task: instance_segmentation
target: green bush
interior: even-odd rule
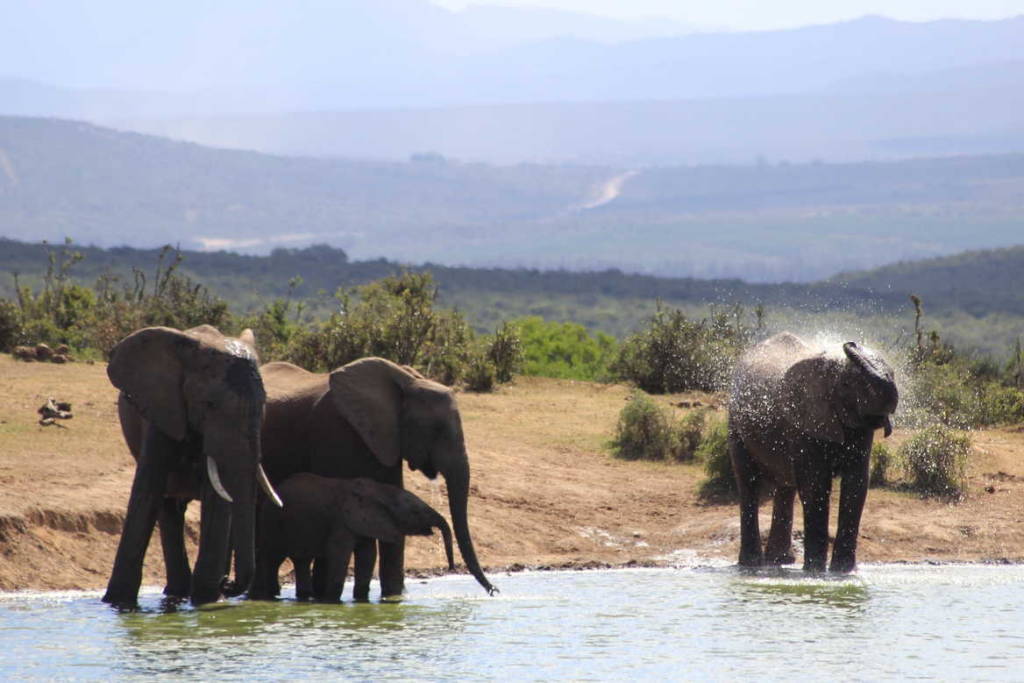
[[[704,436],[696,452],[697,459],[703,463],[706,476],[699,489],[699,495],[705,499],[734,500],[738,494],[728,446],[728,428],[726,420],[721,419],[713,422],[705,429]]]
[[[879,487],[886,486],[889,482],[889,469],[892,463],[893,458],[890,450],[885,444],[877,442],[873,444],[870,454],[869,473],[869,487]]]
[[[696,456],[697,451],[703,441],[708,411],[707,409],[702,408],[689,411],[680,421],[677,430],[677,437],[678,445],[675,459],[682,461],[692,461]]]
[[[690,390],[714,391],[723,387],[736,358],[751,339],[752,330],[741,322],[743,310],[738,306],[726,311],[713,310],[710,317],[697,321],[687,319],[682,311],[665,309],[660,304],[646,329],[627,338],[611,368],[614,378],[635,383],[640,389],[652,393],[669,393]]]
[[[615,435],[611,443],[612,451],[617,457],[628,460],[666,460],[673,459],[678,449],[678,441],[669,411],[658,404],[645,393],[641,391],[634,391],[620,413]]]
[[[18,306],[12,301],[5,299],[0,299],[0,351],[4,352],[8,352],[12,350],[14,346],[23,343],[23,333],[21,319],[21,315]]]
[[[1005,385],[1002,379],[983,363],[955,355],[940,362],[923,362],[911,367],[911,382],[915,406],[909,413],[908,424],[913,426],[928,425],[936,419],[950,427],[965,429],[997,424],[1016,423],[1024,420],[1024,393],[1019,387]]]
[[[467,390],[475,392],[489,392],[493,390],[497,382],[497,372],[493,362],[482,354],[476,354],[470,360],[466,368],[464,380],[465,386]]]
[[[955,430],[943,425],[935,425],[923,429],[901,445],[897,452],[897,459],[910,488],[925,495],[959,497],[964,494],[966,483],[966,470],[972,442],[966,432]]]
[[[546,321],[537,315],[515,320],[522,341],[524,360],[523,373],[527,375],[591,381],[602,381],[609,377],[609,365],[615,355],[617,348],[616,339],[600,331],[591,336],[583,325],[575,323]]]
[[[523,362],[523,347],[518,328],[514,323],[504,322],[495,332],[486,351],[487,358],[492,364],[495,370],[495,378],[497,382],[502,383],[510,382],[515,374],[521,370]]]

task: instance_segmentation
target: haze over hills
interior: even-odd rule
[[[759,157],[774,161],[845,161],[1024,151],[1024,17],[992,21],[947,20],[917,23],[870,17],[834,24],[773,31],[703,34],[668,22],[630,23],[569,13],[490,6],[451,12],[421,0],[274,3],[188,2],[143,11],[118,0],[104,0],[63,11],[50,1],[13,6],[5,19],[14,29],[0,45],[0,113],[75,118],[212,145],[292,155],[339,156],[395,160],[426,152],[487,163],[564,162],[628,165],[750,162]]]
[[[286,157],[217,149],[65,121],[0,116],[0,236],[30,241],[71,237],[83,245],[153,247],[170,241],[185,248],[232,249],[264,254],[277,245],[332,244],[359,259],[384,258],[413,263],[588,270],[606,268],[673,276],[738,277],[751,281],[816,280],[844,270],[868,268],[896,261],[1020,243],[1024,228],[1024,154],[858,164],[766,164],[744,167],[665,167],[631,171],[621,167],[566,165],[495,166],[452,162],[431,155],[404,163]]]

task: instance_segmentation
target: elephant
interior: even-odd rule
[[[326,374],[313,373],[286,362],[271,362],[260,368],[268,395],[262,435],[264,463],[270,481],[276,484],[301,471],[337,478],[363,477],[402,488],[402,462],[433,480],[439,472],[446,481],[452,526],[459,550],[469,571],[490,595],[496,591],[483,572],[476,555],[468,523],[470,468],[458,406],[451,390],[422,376],[412,369],[381,358],[371,357],[354,361]],[[399,597],[404,591],[404,537],[394,541],[381,540],[379,574],[383,597]],[[368,577],[376,561],[377,543],[370,541],[357,544],[354,598],[366,601],[369,588]],[[318,571],[314,571],[314,582],[318,582]]]
[[[264,502],[260,511],[257,575],[249,594],[250,599],[269,599],[277,594],[278,570],[285,557],[290,558],[295,569],[297,598],[301,600],[312,598],[332,602],[340,600],[350,558],[357,540],[371,538],[395,544],[407,535],[431,535],[436,527],[443,536],[449,571],[454,569],[451,529],[443,516],[414,494],[398,487],[364,478],[345,479],[324,477],[310,473],[297,473],[277,485],[276,489],[284,504],[283,510]],[[324,584],[321,593],[314,590],[310,573],[310,564],[314,557],[322,557]],[[369,583],[369,574],[361,579]]]
[[[216,328],[206,325],[183,331],[165,327],[147,327],[130,334],[113,348],[107,370],[110,381],[119,390],[118,411],[124,438],[137,464],[114,566],[102,601],[121,606],[136,605],[146,550],[158,516],[167,575],[166,594],[200,604],[243,592],[250,584],[255,568],[256,483],[273,499],[277,499],[260,465],[260,430],[265,398],[251,331],[245,331],[238,339],[224,336]],[[201,499],[201,522],[198,555],[192,572],[184,547],[184,512],[189,499]],[[237,562],[234,582],[225,578],[233,549]]]
[[[885,438],[892,434],[892,420],[899,398],[893,370],[879,354],[854,342],[845,342],[840,349],[816,350],[792,333],[783,332],[754,346],[736,363],[729,403],[728,445],[740,499],[741,545],[738,564],[749,567],[794,563],[792,548],[793,502],[799,491],[804,517],[804,571],[824,571],[829,544],[828,523],[832,479],[839,474],[842,478],[837,529],[829,571],[843,573],[855,570],[857,538],[868,485],[869,458],[875,431],[883,428]],[[758,520],[760,484],[774,485],[773,515],[768,539],[762,552]]]

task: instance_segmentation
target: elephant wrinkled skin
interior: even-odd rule
[[[411,492],[365,478],[346,479],[322,477],[311,473],[297,473],[276,486],[284,505],[282,509],[266,503],[261,507],[259,530],[259,556],[256,579],[248,597],[255,599],[276,597],[278,569],[286,556],[292,560],[296,577],[296,597],[301,600],[312,598],[332,602],[340,600],[349,562],[357,540],[375,539],[395,543],[410,535],[431,535],[435,528],[442,533],[449,569],[454,569],[451,529],[443,516]],[[324,584],[321,593],[314,590],[310,574],[310,564],[315,557],[322,557]],[[369,583],[372,568],[357,563],[357,571],[365,574],[356,578],[356,582]]]
[[[452,526],[459,549],[469,571],[488,592],[494,592],[477,559],[468,523],[468,506],[470,471],[459,410],[451,390],[407,368],[380,358],[361,358],[326,374],[314,374],[287,362],[273,362],[262,366],[261,371],[268,395],[262,436],[264,467],[274,485],[299,472],[310,472],[328,477],[343,478],[363,477],[402,488],[402,462],[433,480],[439,472],[446,480]],[[404,589],[404,536],[395,542],[379,541],[381,590],[384,597],[400,596]],[[356,544],[356,568],[375,565],[377,546],[370,541]],[[369,584],[363,580],[365,572],[356,571],[355,599],[366,600]]]
[[[874,433],[879,428],[888,437],[892,430],[891,418],[899,401],[892,368],[875,352],[850,342],[828,352],[816,350],[791,333],[781,333],[755,346],[740,359],[734,372],[729,411],[729,449],[740,497],[741,546],[739,562],[743,567],[793,563],[792,544],[793,501],[799,491],[804,515],[804,570],[819,571],[825,568],[828,550],[828,516],[833,476],[842,476],[837,531],[829,570],[844,573],[855,569],[857,536],[868,485],[869,459]],[[758,520],[759,493],[762,483],[774,487],[773,517],[766,547],[762,551]]]
[[[226,337],[213,327],[206,325],[185,331],[162,327],[143,328],[129,335],[113,348],[108,369],[109,380],[120,390],[118,408],[124,437],[137,464],[120,541],[104,601],[125,607],[136,604],[146,549],[158,516],[168,579],[165,594],[190,598],[194,605],[218,600],[223,594],[244,592],[253,577],[255,562],[256,485],[260,477],[260,424],[266,399],[250,332],[237,339]],[[194,571],[190,569],[184,546],[184,514],[188,499],[200,498],[202,509],[199,549]],[[228,582],[225,576],[232,550],[237,560],[234,583]]]

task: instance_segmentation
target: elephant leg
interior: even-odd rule
[[[744,444],[737,438],[730,436],[729,448],[740,501],[740,525],[741,545],[738,563],[742,567],[760,567],[764,560],[760,537],[758,514],[759,502],[758,495],[759,475]]]
[[[117,605],[136,606],[146,551],[158,516],[166,485],[169,468],[168,464],[177,444],[151,425],[146,432],[136,468],[124,523],[110,579],[102,601]]]
[[[804,571],[825,571],[829,540],[828,533],[829,511],[832,478],[828,467],[805,465],[797,468],[800,494],[804,518]]]
[[[796,491],[795,487],[778,487],[774,496],[772,521],[765,553],[765,563],[772,565],[778,565],[791,564],[795,562],[795,557],[792,551],[792,541],[793,507]]]
[[[381,586],[381,598],[401,597],[404,592],[404,555],[405,541],[404,536],[400,541],[393,543],[379,542],[379,574]]]
[[[165,498],[162,503],[159,515],[159,528],[167,578],[164,595],[182,598],[188,597],[191,584],[191,571],[185,545],[185,523],[184,519],[188,501],[175,498]]]
[[[248,598],[255,600],[270,600],[278,596],[273,591],[278,571],[283,558],[276,554],[272,556],[268,548],[261,548],[257,562],[253,584],[248,592]]]
[[[863,458],[853,461],[842,474],[837,531],[829,571],[845,573],[853,571],[856,565],[856,548],[861,517],[867,493],[869,474],[869,459],[866,453]]]
[[[325,583],[324,590],[319,599],[326,602],[340,602],[350,560],[355,542],[354,536],[344,528],[334,532],[328,540],[325,562]]]
[[[291,557],[294,570],[296,582],[296,598],[299,600],[309,600],[314,598],[314,589],[310,571],[310,566],[313,559],[307,557],[301,558]]]
[[[323,595],[327,581],[327,558],[322,556],[317,556],[312,563],[312,569],[311,590],[314,598],[319,598]]]
[[[357,602],[368,602],[370,585],[373,573],[377,560],[377,544],[375,539],[363,537],[357,540],[355,546],[353,600]]]
[[[230,504],[223,500],[208,482],[203,481],[201,499],[202,503],[200,540],[198,553],[192,579],[191,602],[196,605],[215,601],[220,598],[222,585],[226,578],[225,569],[230,558],[230,547],[229,543],[231,512]]]

